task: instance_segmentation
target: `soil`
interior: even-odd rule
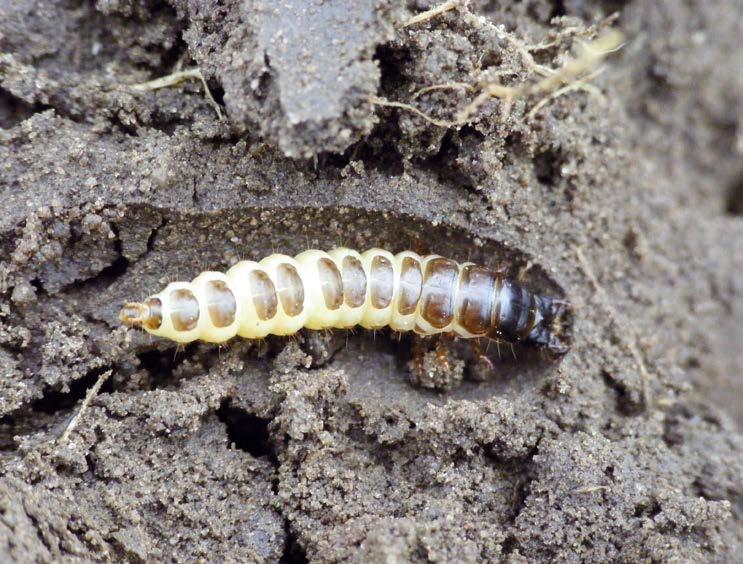
[[[740,561],[743,557],[743,243],[743,9],[738,1],[543,0],[458,3],[424,21],[407,25],[435,2],[370,0],[355,2],[196,0],[0,1],[0,557],[3,561],[208,560],[253,561]],[[569,299],[575,311],[571,351],[558,363],[520,349],[494,358],[495,375],[483,375],[455,344],[450,370],[410,378],[411,339],[382,332],[303,333],[292,339],[179,347],[118,326],[119,305],[207,269],[224,269],[239,259],[339,245],[426,249],[503,269],[536,290]],[[591,85],[549,97],[491,98],[463,123],[453,124],[484,82],[533,83],[538,65],[556,69],[608,26],[622,30],[626,43],[603,62]],[[131,86],[198,66],[218,107],[196,79],[157,89]],[[86,393],[110,371],[97,396],[81,411]]]

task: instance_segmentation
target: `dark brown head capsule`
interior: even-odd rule
[[[538,295],[517,283],[503,279],[499,279],[494,293],[491,328],[488,334],[491,338],[512,342],[523,342],[546,350],[554,356],[564,355],[569,349],[569,342],[572,311],[568,303],[562,300]]]
[[[572,306],[564,300],[536,295],[535,300],[537,307],[537,319],[525,342],[535,345],[546,350],[553,356],[562,356],[568,352],[570,343],[572,323]]]

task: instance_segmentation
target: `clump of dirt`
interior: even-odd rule
[[[0,396],[0,446],[2,450],[0,552],[7,560],[211,558],[249,560],[608,560],[739,559],[743,508],[743,443],[739,435],[743,323],[743,230],[739,209],[743,84],[739,3],[531,1],[527,2],[300,2],[285,3],[155,0],[51,3],[29,0],[0,8]],[[538,291],[570,300],[575,311],[571,350],[560,363],[507,351],[487,375],[462,354],[443,372],[436,352],[429,353],[428,379],[410,379],[411,340],[382,332],[326,335],[180,348],[118,326],[120,303],[155,292],[168,282],[279,250],[291,254],[309,247],[414,247],[422,242],[440,254],[504,269]],[[625,45],[550,90],[522,89],[551,77],[612,27],[623,31]],[[146,90],[132,86],[197,67],[204,78]],[[110,376],[70,428],[87,392],[110,370]]]
[[[173,2],[189,22],[184,34],[191,55],[204,74],[218,83],[224,94],[223,98],[233,127],[242,134],[257,130],[263,138],[277,144],[286,155],[294,157],[311,157],[323,151],[339,152],[368,133],[376,121],[371,99],[378,89],[380,73],[373,59],[375,48],[393,38],[396,9],[390,3],[373,0],[356,2],[351,10],[345,2],[334,1],[319,3],[295,2],[229,1],[215,9],[208,3],[184,1]]]

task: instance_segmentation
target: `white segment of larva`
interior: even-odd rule
[[[497,272],[468,263],[461,263],[436,255],[421,256],[411,251],[395,254],[375,248],[362,253],[346,248],[337,248],[327,253],[319,250],[307,250],[293,258],[282,254],[272,254],[259,262],[241,261],[224,273],[207,271],[190,282],[175,282],[143,302],[129,303],[121,309],[120,318],[125,324],[142,327],[150,333],[182,343],[198,340],[221,343],[237,335],[246,338],[260,338],[270,335],[291,335],[302,329],[348,328],[358,325],[372,330],[388,326],[396,331],[414,331],[423,335],[450,333],[466,338],[487,337],[510,342],[520,341],[544,347],[556,354],[567,352],[567,345],[560,339],[566,305],[563,301],[535,294]]]
[[[226,274],[230,286],[238,297],[238,301],[241,306],[235,317],[235,332],[228,339],[236,334],[244,338],[262,338],[272,333],[275,326],[275,318],[263,319],[258,314],[258,309],[256,303],[261,304],[264,294],[264,290],[255,288],[256,284],[260,284],[261,275],[265,273],[264,278],[269,278],[259,263],[252,261],[240,261],[228,270]]]
[[[340,306],[342,302],[342,288],[340,280],[340,272],[335,262],[328,253],[317,250],[307,250],[295,257],[299,267],[299,271],[304,287],[304,309],[308,312],[304,327],[317,330],[336,326],[340,316]]]
[[[392,317],[392,310],[396,285],[396,277],[395,258],[390,252],[379,249],[371,249],[361,254],[362,261],[367,277],[369,289],[368,298],[365,304],[362,318],[358,324],[367,329],[379,329],[390,324]]]
[[[422,287],[421,257],[410,251],[404,251],[395,255],[395,285],[396,289],[392,317],[390,321],[390,326],[393,330],[401,332],[414,331],[416,326],[417,307]]]
[[[362,255],[354,250],[343,248],[336,248],[328,253],[340,268],[343,291],[343,302],[338,313],[337,326],[345,328],[351,328],[361,324],[365,314],[366,308],[361,306],[367,303],[369,295],[369,272],[364,263]]]
[[[226,341],[233,337],[237,332],[240,317],[245,307],[245,300],[241,298],[238,285],[233,283],[228,275],[218,272],[207,271],[202,273],[191,282],[195,296],[200,306],[199,320],[195,331],[198,331],[198,338],[205,341],[217,343]]]
[[[281,254],[273,254],[260,261],[260,265],[273,282],[276,291],[277,305],[277,313],[274,319],[271,334],[278,335],[293,335],[305,326],[309,313],[308,309],[304,307],[305,303],[303,279],[301,277],[301,266],[294,258]]]

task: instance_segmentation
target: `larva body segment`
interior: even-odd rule
[[[461,263],[436,255],[421,256],[408,250],[394,255],[382,249],[371,249],[361,254],[348,248],[337,248],[329,252],[308,249],[293,258],[282,254],[272,254],[259,262],[241,261],[224,273],[206,271],[190,282],[175,282],[143,302],[126,304],[119,316],[125,324],[143,327],[147,332],[182,343],[198,340],[219,343],[238,335],[245,338],[260,338],[270,335],[290,335],[302,329],[349,328],[359,325],[368,329],[390,328],[396,331],[414,331],[422,335],[452,333],[464,338],[484,337],[507,342],[521,342],[543,348],[557,355],[566,353],[566,302],[536,294],[499,273],[470,263]]]

